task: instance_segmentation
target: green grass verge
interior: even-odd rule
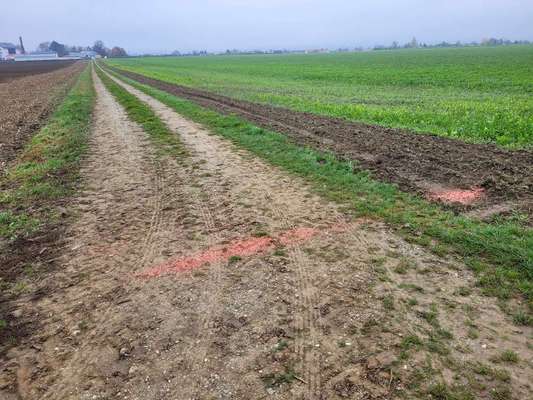
[[[159,152],[166,155],[175,156],[179,160],[186,152],[180,141],[178,136],[167,127],[153,111],[150,107],[125,90],[106,75],[96,66],[97,74],[110,92],[124,108],[130,118],[141,126],[155,144]]]
[[[406,239],[424,246],[439,254],[453,253],[463,258],[466,263],[478,273],[480,285],[487,294],[505,298],[518,294],[525,296],[529,305],[533,307],[533,231],[518,220],[505,220],[488,223],[463,216],[458,216],[420,198],[401,192],[393,185],[377,181],[366,172],[349,162],[340,161],[332,154],[320,152],[292,144],[284,135],[257,127],[235,116],[224,116],[154,88],[139,83],[111,72],[124,81],[167,105],[186,117],[205,126],[269,162],[309,181],[318,192],[329,199],[347,205],[354,214],[383,220],[401,232]]]
[[[0,237],[10,240],[29,235],[45,226],[54,220],[53,202],[67,196],[77,175],[80,159],[86,150],[95,95],[89,67],[80,76],[77,82],[51,117],[49,121],[29,142],[1,180],[2,193],[0,195]]]

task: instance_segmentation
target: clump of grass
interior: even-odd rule
[[[408,306],[412,307],[417,305],[419,304],[417,299],[415,298],[409,298],[407,301]]]
[[[241,257],[237,255],[232,255],[234,256],[229,257],[228,262],[231,265],[237,263],[242,260],[242,257]]]
[[[273,253],[273,255],[279,257],[283,257],[287,256],[287,253],[285,249],[281,248],[276,248],[276,249]]]
[[[517,353],[511,350],[504,350],[502,353],[492,358],[491,357],[491,361],[498,363],[500,362],[507,363],[516,363],[519,361],[519,357]]]
[[[427,394],[431,396],[431,399],[438,400],[475,400],[475,398],[468,388],[462,387],[454,387],[452,388],[447,385],[443,383],[438,383],[428,387]]]
[[[502,386],[494,388],[490,391],[490,395],[493,400],[511,400],[512,398],[512,393],[510,388],[506,386]]]
[[[401,349],[404,350],[408,350],[412,348],[421,346],[423,343],[421,339],[415,334],[411,334],[403,338],[402,342],[400,344]]]
[[[364,323],[361,329],[361,334],[366,335],[367,335],[371,332],[372,328],[379,325],[379,322],[374,318],[368,318]]]
[[[267,237],[269,236],[268,232],[261,230],[254,232],[253,235],[255,237],[259,237],[257,238],[263,237]]]
[[[404,289],[415,292],[423,293],[426,291],[420,286],[415,284],[409,283],[403,283],[398,285],[399,288]]]
[[[436,326],[438,326],[438,316],[437,312],[433,309],[432,309],[428,311],[420,311],[419,310],[418,315],[425,320],[431,325],[435,327]]]
[[[479,332],[474,328],[472,327],[468,329],[467,336],[470,339],[474,340],[479,338]]]
[[[488,376],[496,380],[503,382],[509,382],[511,378],[509,372],[503,369],[496,369],[489,366],[481,362],[477,361],[478,362],[472,362],[468,364],[471,370],[476,374],[484,376]]]
[[[284,372],[279,373],[275,373],[269,374],[262,376],[262,379],[265,386],[269,388],[273,388],[278,387],[284,384],[290,384],[296,379],[296,375],[294,371],[291,367],[286,367]]]
[[[520,310],[513,314],[513,323],[520,326],[529,326],[533,325],[533,317],[529,314],[521,310]]]
[[[407,258],[403,257],[399,262],[397,266],[394,268],[394,272],[398,274],[406,274],[410,269],[414,268],[415,265],[412,260],[411,260]]]
[[[460,296],[470,296],[472,292],[471,288],[470,288],[466,286],[462,286],[458,288],[457,288],[455,292],[455,294],[459,295]]]
[[[429,351],[433,353],[436,353],[440,355],[448,355],[450,352],[449,348],[446,345],[438,336],[434,335],[430,335],[429,339],[426,342],[426,346]]]
[[[388,310],[389,311],[394,310],[395,307],[394,302],[394,297],[390,294],[386,296],[382,299],[384,309]]]
[[[273,350],[274,352],[278,352],[282,351],[288,347],[289,346],[289,342],[287,340],[283,339],[282,339],[275,345]]]

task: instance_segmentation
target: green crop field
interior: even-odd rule
[[[200,88],[241,99],[287,107],[292,109],[394,127],[401,127],[420,132],[428,132],[474,142],[488,142],[510,147],[531,147],[533,143],[533,46],[510,46],[445,49],[425,49],[310,55],[285,55],[135,58],[108,61],[111,65],[159,79],[183,85]]]

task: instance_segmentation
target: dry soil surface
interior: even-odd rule
[[[21,77],[50,72],[73,65],[77,61],[71,60],[65,60],[57,59],[59,60],[34,61],[0,62],[0,83],[7,82]]]
[[[473,287],[474,280],[461,264],[440,259],[402,241],[379,222],[352,219],[335,205],[318,197],[300,180],[266,164],[184,118],[162,104],[126,85],[127,89],[149,104],[180,137],[190,154],[178,160],[159,154],[140,127],[132,123],[96,76],[97,102],[90,152],[81,172],[85,187],[70,207],[76,218],[70,228],[58,271],[34,285],[45,295],[29,298],[21,297],[14,313],[40,319],[40,328],[10,353],[0,369],[0,395],[7,399],[326,399],[386,399],[426,389],[433,382],[469,384],[480,398],[491,398],[495,390],[511,389],[515,399],[525,399],[531,392],[532,372],[529,328],[516,329],[491,299],[481,297]],[[517,363],[503,365],[494,359],[505,348],[521,354]],[[491,368],[481,374],[478,361]]]

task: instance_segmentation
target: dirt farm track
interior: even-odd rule
[[[418,399],[447,400],[521,400],[530,398],[533,379],[532,326],[514,324],[511,316],[502,311],[500,300],[481,291],[476,274],[455,254],[442,254],[410,241],[380,219],[353,213],[345,204],[328,199],[308,180],[274,165],[208,127],[186,118],[183,109],[173,108],[94,63],[84,76],[95,106],[87,106],[87,146],[76,172],[76,188],[57,208],[54,238],[30,238],[31,260],[11,263],[20,270],[21,282],[6,289],[5,318],[15,339],[0,344],[0,400],[389,400]],[[129,73],[129,77],[226,114],[237,114],[258,125],[281,131],[297,144],[335,152],[345,159],[357,159],[377,177],[410,192],[425,193],[440,187],[483,188],[486,198],[480,208],[509,203],[526,208],[531,200],[533,158],[529,151],[514,152],[320,117],[244,102],[160,82]],[[43,101],[52,91],[46,82],[63,82],[63,94],[87,64],[79,63],[2,83],[20,88],[43,87],[38,94],[42,108],[21,139],[13,133],[5,152],[7,166],[55,103]],[[15,103],[1,103],[23,116],[28,99],[21,95]],[[6,132],[17,132],[17,122],[4,121]],[[503,351],[517,356],[512,363],[502,357]],[[459,397],[467,387],[477,397]],[[520,299],[510,298],[508,304],[521,306]],[[132,111],[143,110],[144,122]],[[164,134],[177,142],[163,142]]]

